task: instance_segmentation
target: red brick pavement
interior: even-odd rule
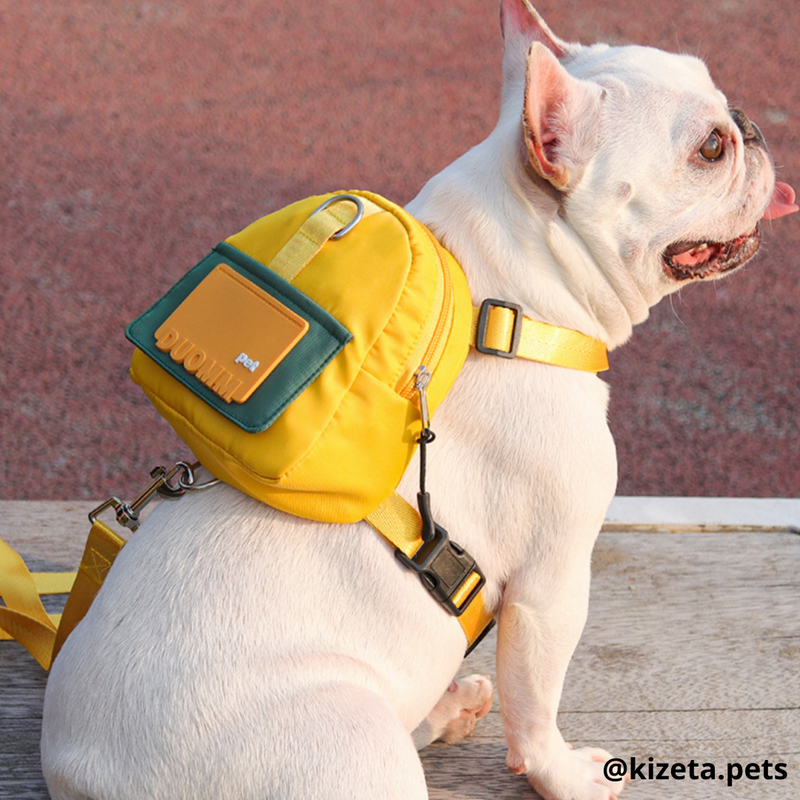
[[[369,188],[405,203],[427,178],[489,132],[498,106],[500,43],[495,0],[453,0],[449,2],[220,0],[60,0],[54,3],[30,2],[0,5],[0,227],[5,241],[0,263],[0,498],[92,498],[137,490],[150,465],[186,453],[126,375],[130,351],[123,327],[222,237],[276,207],[313,192],[342,188]],[[800,493],[798,461],[799,217],[786,218],[767,229],[763,255],[728,282],[690,288],[657,308],[628,345],[612,355],[612,425],[620,448],[620,494],[796,496]],[[800,4],[783,0],[672,1],[667,7],[625,0],[539,0],[539,8],[562,38],[584,41],[637,42],[704,56],[721,88],[762,125],[784,180],[800,186],[799,138]]]

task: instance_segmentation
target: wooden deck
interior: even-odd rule
[[[800,797],[800,534],[800,500],[702,501],[631,499],[616,500],[595,551],[592,602],[587,628],[568,675],[559,717],[562,732],[572,743],[601,745],[627,760],[686,765],[685,779],[636,780],[623,795],[632,800],[747,798],[789,800]],[[45,800],[47,794],[38,764],[38,742],[45,674],[17,643],[0,642],[0,800]],[[422,754],[433,800],[535,798],[523,779],[509,775],[504,766],[505,750],[497,701],[469,741],[453,746],[432,745]],[[63,502],[0,502],[0,535],[38,568],[75,568],[87,532],[86,511],[91,504]],[[494,674],[494,636],[465,663],[464,671]],[[720,774],[715,780],[691,779],[690,761],[698,777],[708,763]],[[776,763],[785,763],[786,779],[764,778],[765,760],[773,777]],[[742,764],[742,778],[728,786],[728,763]],[[746,778],[746,764],[757,764],[761,778]]]

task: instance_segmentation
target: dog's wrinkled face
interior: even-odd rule
[[[715,87],[702,61],[648,48],[568,45],[554,38],[546,28],[540,31],[527,56],[523,129],[529,164],[560,194],[560,212],[614,284],[614,273],[624,270],[650,305],[691,280],[719,278],[744,264],[757,252],[761,239],[759,220],[776,218],[797,210],[792,189],[776,181],[773,166],[760,132],[741,110],[729,108],[726,98]]]
[[[744,188],[739,199],[743,224],[763,207],[768,189],[771,166],[764,141],[760,132],[741,109],[729,109],[736,127],[715,127],[698,149],[693,161],[702,170],[712,173],[729,169],[735,173],[737,153],[743,153],[742,169]],[[760,226],[757,221],[753,228],[724,241],[717,241],[706,238],[674,242],[666,248],[662,256],[665,274],[676,281],[719,277],[746,263],[759,249],[761,238]],[[772,196],[762,218],[773,219],[793,211],[794,192],[784,184],[775,184]],[[731,196],[731,203],[734,208],[738,198]],[[733,181],[731,191],[736,186]]]

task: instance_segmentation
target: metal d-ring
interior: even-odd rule
[[[201,466],[200,462],[196,462],[190,465],[185,462],[175,462],[184,468],[184,474],[178,479],[178,485],[181,489],[191,491],[199,491],[207,489],[220,483],[219,479],[213,478],[202,483],[195,483],[195,472]]]
[[[353,229],[361,220],[364,214],[364,206],[359,197],[351,194],[339,194],[330,198],[313,211],[312,215],[317,213],[323,210],[332,204],[344,200],[348,200],[354,203],[357,208],[357,212],[353,220],[331,236],[332,240],[341,238]]]

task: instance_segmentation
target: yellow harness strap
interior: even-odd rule
[[[124,545],[126,541],[100,520],[95,519],[92,524],[75,582],[67,600],[53,646],[52,659],[54,660],[67,637],[83,618],[91,605],[117,555]]]
[[[409,558],[413,558],[424,544],[422,537],[422,520],[417,510],[397,493],[393,493],[364,519],[394,547]],[[475,647],[483,637],[490,630],[494,620],[491,613],[486,609],[481,592],[475,595],[469,605],[463,607],[482,578],[477,571],[471,571],[464,578],[460,586],[452,596],[452,602],[460,612],[458,621],[464,631],[468,644],[468,651]]]
[[[563,367],[596,373],[609,369],[605,343],[577,331],[548,324],[525,317],[517,304],[488,299],[479,307],[474,307],[470,343],[480,351],[503,357],[517,357]],[[297,232],[271,260],[269,268],[290,282],[319,252],[328,240],[343,235],[360,220],[381,211],[380,207],[365,197],[348,197],[349,202],[335,202],[341,198],[334,197],[308,218]]]
[[[503,357],[517,357],[563,367],[596,373],[609,369],[606,345],[602,342],[577,331],[533,320],[523,315],[519,306],[495,300],[487,300],[479,307],[474,307],[470,344],[480,351]]]

